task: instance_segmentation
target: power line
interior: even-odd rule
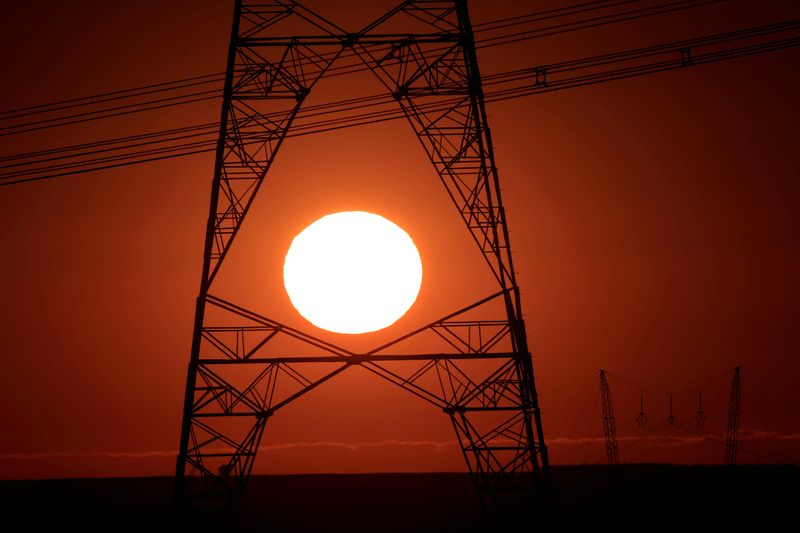
[[[719,375],[707,381],[698,387],[686,388],[675,391],[671,391],[655,389],[651,389],[637,385],[634,381],[619,375],[606,371],[606,375],[614,378],[631,388],[640,393],[644,393],[653,395],[670,396],[676,396],[699,392],[724,379],[731,375],[732,369],[728,369]]]
[[[132,98],[136,96],[142,96],[213,83],[221,83],[225,74],[207,74],[182,79],[158,83],[139,87],[103,93],[20,108],[0,112],[0,120],[6,120],[38,114],[63,110]]]
[[[130,143],[143,140],[160,137],[167,137],[174,134],[196,131],[206,129],[216,131],[220,128],[217,123],[202,124],[153,132],[110,139],[37,151],[16,154],[0,157],[0,162],[13,161],[24,159],[36,159],[54,154],[63,153],[69,153],[64,158],[76,157],[71,152],[93,148],[99,148],[119,144]],[[0,169],[18,166],[15,164],[10,165],[0,165]],[[102,148],[91,153],[104,151]],[[41,160],[35,162],[38,163],[43,161]],[[134,144],[127,146],[136,146]]]
[[[162,98],[141,103],[129,104],[92,112],[68,115],[64,117],[34,121],[19,125],[0,127],[0,137],[32,132],[50,128],[78,124],[105,118],[114,118],[135,113],[165,109],[182,105],[217,99],[220,93],[216,90],[208,90],[184,95]]]
[[[685,9],[698,7],[723,2],[728,0],[679,0],[674,2],[617,13],[535,29],[482,40],[478,48],[485,48],[516,43],[531,39],[553,36],[588,29],[594,29],[605,25],[636,20],[655,15],[671,13]]]
[[[570,14],[576,14],[601,9],[639,2],[640,0],[620,0],[616,1],[606,0],[595,0],[589,2],[522,15],[505,18],[473,25],[475,33],[505,28],[536,21],[546,20]]]
[[[800,36],[736,46],[739,41],[766,37],[800,28],[800,21],[794,20],[775,24],[676,42],[500,73],[485,77],[487,102],[496,102],[525,96],[619,79],[793,47],[800,45]],[[177,149],[176,157],[213,150],[216,142],[216,125],[211,123],[129,137],[9,156],[0,159],[0,170],[10,170],[0,174],[0,186],[116,167],[122,161],[132,164],[151,161],[156,153],[160,160],[169,156],[153,145],[164,143],[164,150]],[[290,136],[298,136],[399,119],[406,116],[389,95],[372,95],[310,106],[300,113]],[[424,112],[435,112],[453,105],[453,99],[443,99],[422,107]],[[141,151],[118,154],[116,160],[106,153],[116,151],[124,151],[145,146]],[[69,163],[50,165],[64,159],[78,159]],[[91,159],[94,153],[103,153],[102,157]],[[181,142],[191,138],[196,140],[191,143]]]
[[[89,107],[99,104],[215,83],[220,86],[224,76],[221,72],[148,85],[137,88],[117,91],[12,110],[0,113],[0,121],[82,107]],[[521,38],[519,33],[488,38],[479,42],[478,48],[491,47],[596,27],[674,11],[727,0],[680,0],[675,2],[646,7],[640,9],[563,23],[530,30]],[[43,125],[63,126],[164,108],[150,105],[152,101],[92,111],[85,114],[74,115],[0,127],[0,136],[41,130]],[[525,24],[638,2],[643,0],[627,0],[607,1],[586,3],[484,23],[478,31],[494,31],[521,24]],[[221,87],[187,95],[165,98],[160,100],[186,100],[175,105],[188,104],[216,98],[221,95]],[[355,63],[335,66],[329,69],[326,78],[368,71],[362,63]],[[320,58],[331,58],[339,52],[320,54]],[[355,58],[354,52],[349,52],[340,59]],[[376,51],[382,50],[389,51],[388,47],[378,47]],[[207,98],[190,98],[204,94]],[[125,110],[118,113],[109,113],[116,110]],[[498,25],[502,21],[512,21]]]

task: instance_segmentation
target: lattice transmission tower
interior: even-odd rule
[[[730,389],[730,394],[726,433],[725,458],[725,464],[730,465],[735,465],[737,461],[738,444],[739,436],[739,429],[741,398],[741,368],[735,367]]]
[[[204,251],[186,387],[175,488],[177,510],[197,509],[213,516],[230,516],[236,511],[269,419],[285,406],[349,368],[359,366],[440,408],[448,417],[483,502],[502,503],[504,494],[546,495],[548,459],[512,256],[466,0],[404,2],[358,32],[348,32],[295,2],[287,0],[236,0]],[[338,60],[345,56],[357,59],[377,77],[407,118],[439,177],[498,285],[496,292],[368,352],[352,351],[271,319],[265,312],[242,307],[217,293],[214,282],[271,167],[308,95]],[[277,348],[283,338],[308,349],[283,356]],[[408,341],[429,343],[424,351],[407,349]]]
[[[615,465],[619,463],[619,450],[616,432],[616,426],[611,394],[606,375],[605,370],[601,369],[599,374],[603,428],[608,464]]]

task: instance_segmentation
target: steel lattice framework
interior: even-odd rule
[[[725,464],[730,465],[735,465],[737,461],[737,457],[739,434],[739,429],[741,398],[741,369],[737,366],[734,371],[733,379],[731,383],[728,415],[726,433]]]
[[[600,369],[600,389],[602,409],[603,428],[608,462],[609,465],[615,465],[619,463],[619,450],[616,432],[616,425],[610,389],[606,376],[605,370]]]
[[[236,511],[269,417],[286,405],[356,364],[442,409],[449,417],[478,490],[484,502],[501,502],[504,494],[544,494],[549,466],[520,302],[472,33],[465,0],[404,2],[359,32],[347,32],[295,2],[279,0],[236,1],[199,294],[197,301],[176,474],[175,500],[179,509],[196,508],[224,517]],[[497,282],[497,292],[373,350],[356,353],[280,323],[213,294],[214,281],[306,97],[338,58],[355,56],[375,74],[401,107]],[[285,338],[308,348],[308,353],[277,357],[270,348]],[[404,349],[409,339],[438,342],[428,354]],[[289,20],[308,29],[307,33],[282,37],[278,29]],[[478,309],[495,314],[493,319],[472,318]]]

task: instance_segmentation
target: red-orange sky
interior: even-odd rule
[[[800,294],[800,155],[798,149],[797,49],[489,104],[488,108],[546,430],[555,463],[604,461],[596,373],[600,367],[610,371],[623,461],[720,462],[725,451],[716,441],[724,430],[731,369],[743,365],[743,446],[766,456],[740,454],[742,462],[800,456],[800,334],[797,329]],[[0,478],[88,476],[170,475],[174,466],[213,162],[211,153],[0,189]],[[245,225],[221,285],[238,303],[301,328],[312,329],[291,309],[279,278],[284,253],[295,233],[322,214],[355,208],[380,213],[409,231],[419,247],[425,271],[419,302],[385,335],[393,335],[447,313],[483,295],[483,266],[408,124],[398,121],[288,140]],[[224,70],[232,1],[111,2],[85,1],[3,5],[0,21],[0,111]],[[269,421],[255,473],[350,472],[464,470],[447,416],[356,367],[289,407]],[[796,2],[733,0],[686,11],[479,52],[484,74],[798,18],[800,8]],[[220,102],[214,102],[26,135],[0,137],[0,155],[217,120]],[[634,431],[640,390],[670,392],[692,390],[724,374],[704,391],[708,441]],[[343,27],[358,29],[395,2],[317,2],[306,3]],[[559,2],[473,0],[469,5],[475,23],[546,9]],[[377,85],[331,84],[329,98],[321,82],[313,103],[377,92]],[[696,394],[675,395],[675,416],[688,425],[695,419]],[[667,395],[647,394],[645,402],[653,426],[665,419]],[[354,344],[375,345],[376,335]]]

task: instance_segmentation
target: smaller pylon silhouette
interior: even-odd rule
[[[640,412],[636,419],[637,425],[641,428],[646,427],[647,423],[647,416],[644,410],[643,399],[643,393],[640,393]]]
[[[669,407],[668,424],[673,425],[675,421],[675,419],[673,415],[673,396],[671,393],[669,396]]]
[[[696,425],[701,427],[704,426],[706,420],[706,416],[704,412],[702,395],[702,391],[699,391],[698,396],[698,410],[695,417]]]

